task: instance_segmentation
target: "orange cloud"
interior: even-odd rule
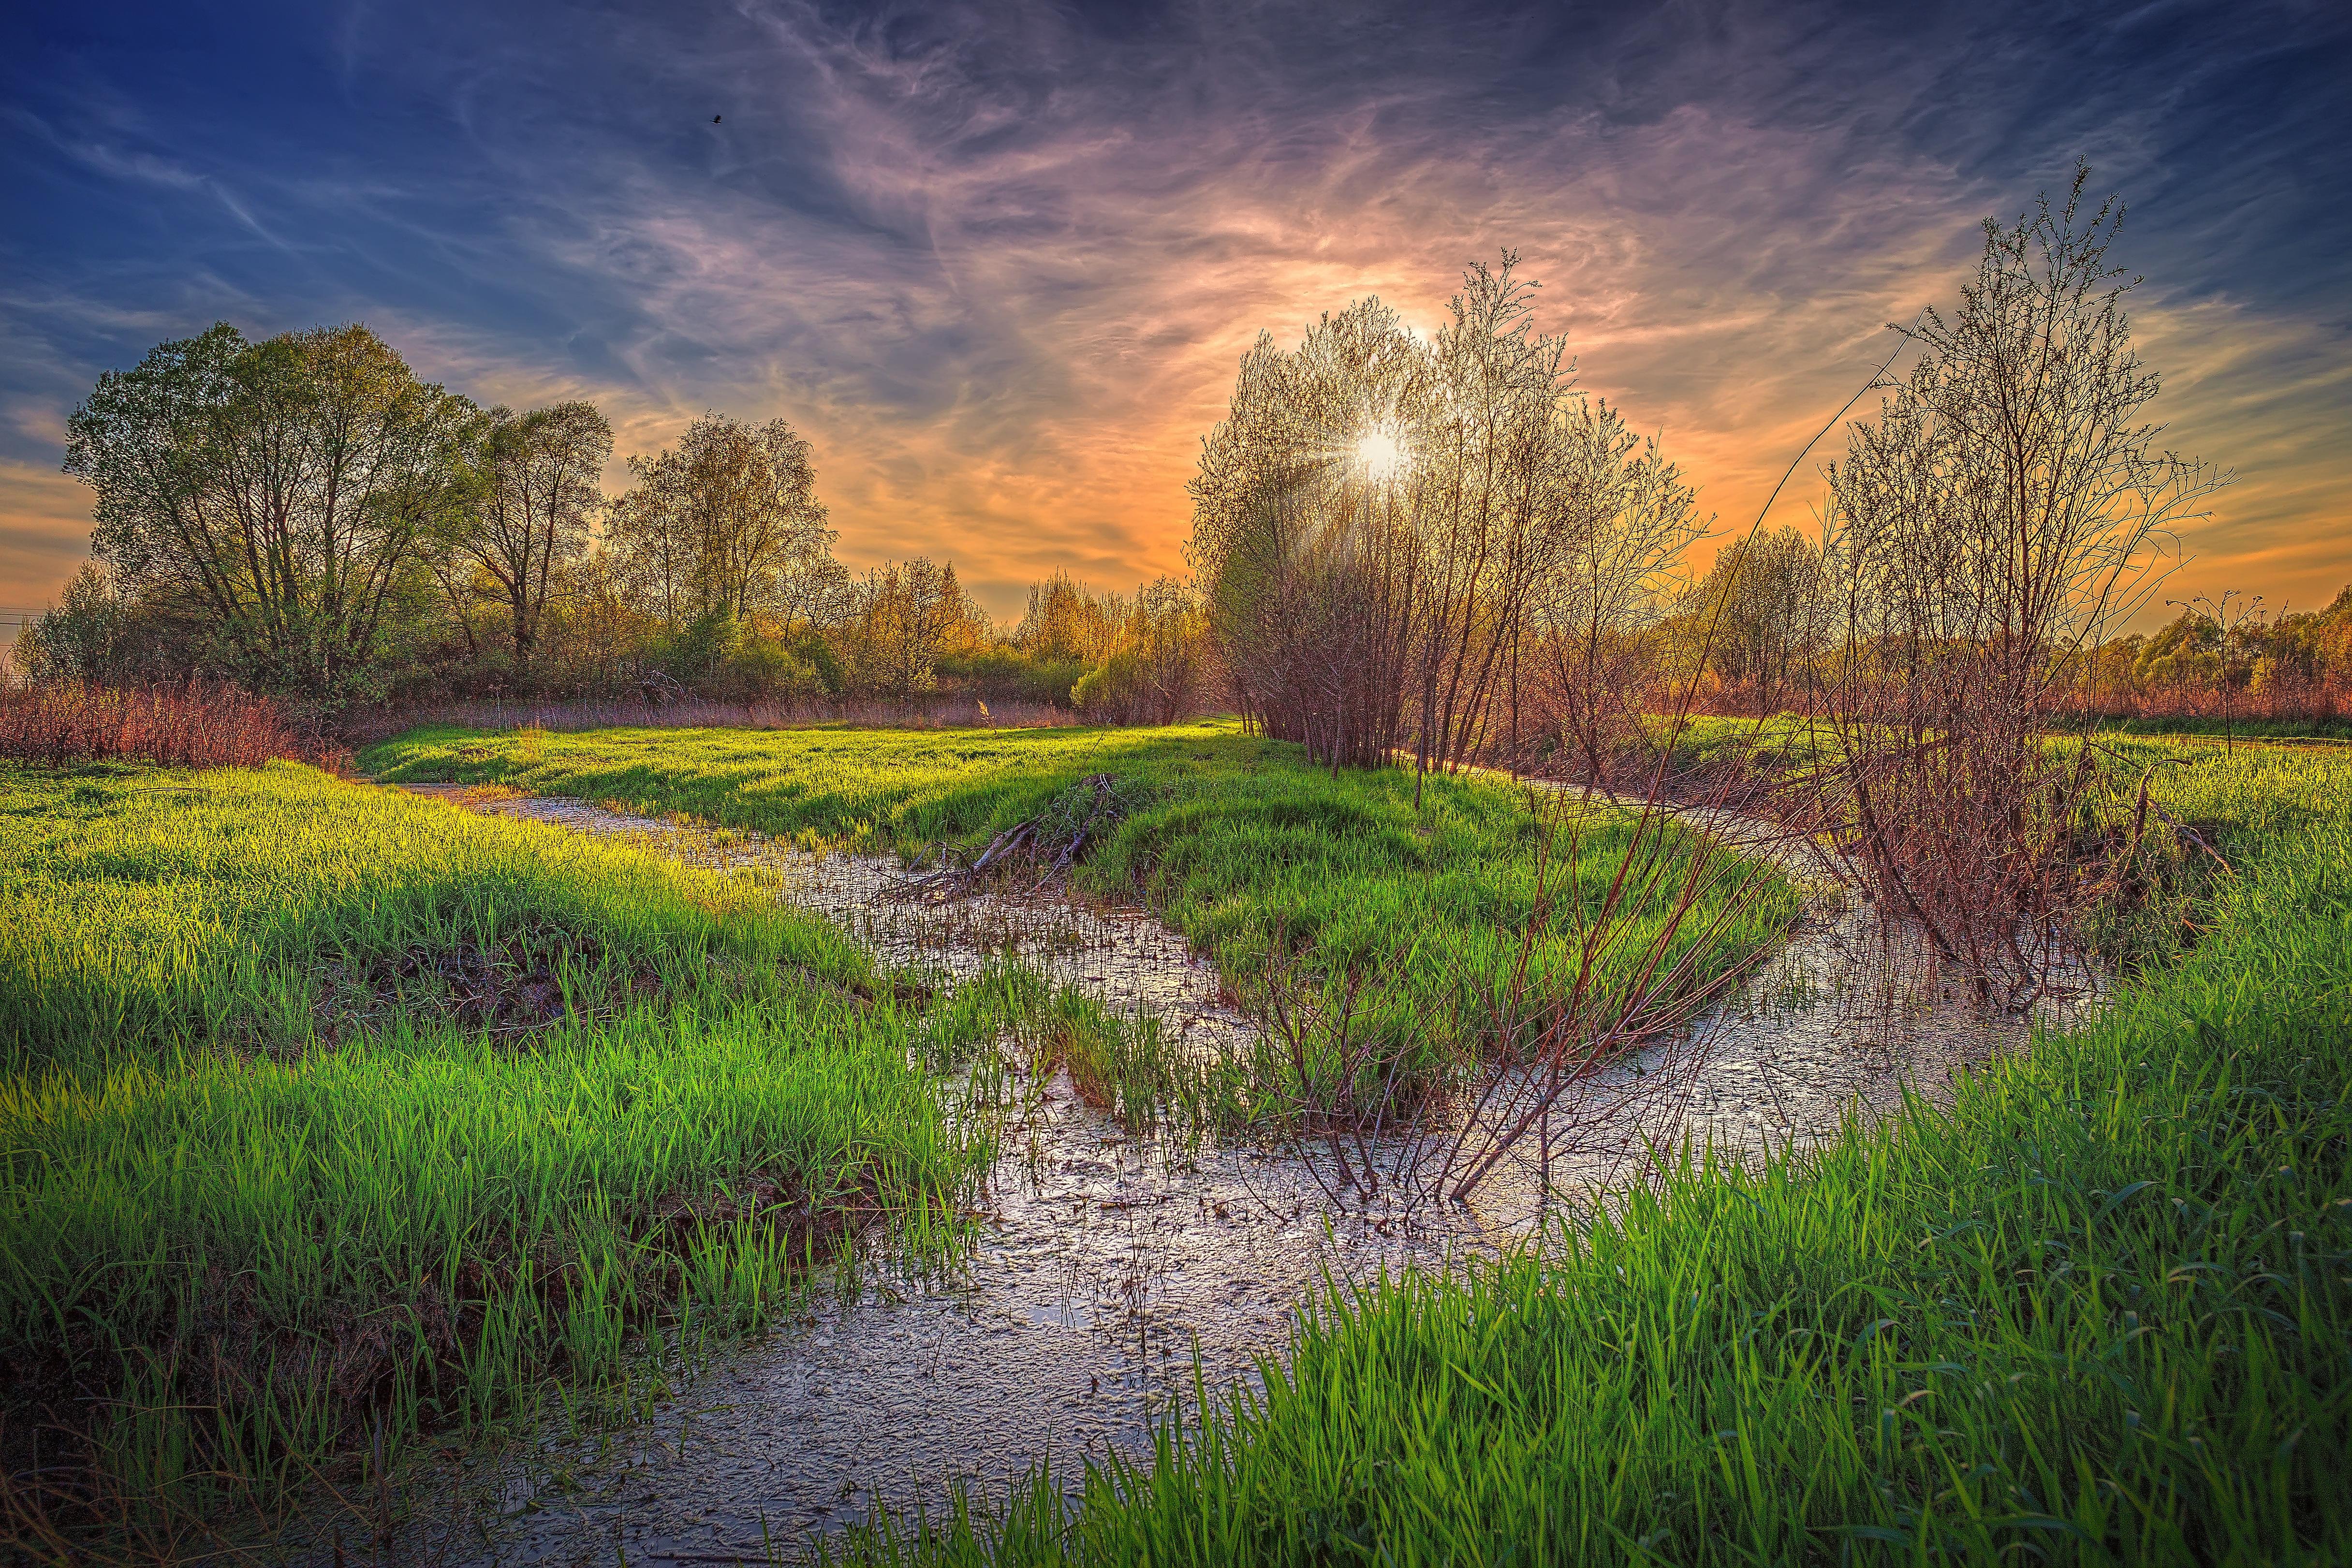
[[[2166,110],[2155,100],[2086,99],[2046,147],[2012,157],[1996,172],[1955,151],[2014,135],[2000,94],[2037,89],[1990,57],[1889,54],[1856,82],[1837,89],[1851,31],[1746,19],[1653,39],[1651,23],[1627,19],[1622,59],[1580,36],[1381,33],[1246,8],[1168,23],[1181,37],[1132,49],[1057,10],[988,7],[855,23],[787,5],[733,8],[687,50],[653,23],[625,16],[540,47],[574,50],[542,74],[487,47],[457,72],[446,47],[383,66],[464,140],[409,168],[385,155],[362,180],[198,165],[142,196],[195,214],[233,188],[244,219],[210,218],[247,251],[270,235],[368,235],[367,267],[204,277],[172,331],[191,330],[217,308],[254,331],[354,318],[381,330],[422,371],[486,402],[592,397],[608,411],[620,451],[652,452],[705,410],[784,416],[811,436],[843,555],[854,567],[919,552],[950,559],[999,614],[1016,612],[1024,585],[1058,566],[1108,587],[1181,570],[1198,440],[1221,413],[1240,354],[1262,329],[1287,341],[1318,315],[1376,293],[1424,328],[1440,320],[1463,264],[1509,246],[1541,284],[1539,325],[1566,335],[1582,385],[1664,438],[1727,533],[1744,529],[1797,453],[1885,355],[1884,324],[1950,301],[1986,214],[2022,205],[2020,156],[2062,180],[2072,147],[2093,146],[2118,183],[2161,184]],[[2183,448],[2236,469],[2241,480],[2186,540],[2189,591],[2225,581],[2310,604],[2352,575],[2340,502],[2352,391],[2323,301],[2255,307],[2182,273],[2202,264],[2178,235],[2143,253],[2127,231],[2123,258],[2159,274],[2139,302],[2147,356]],[[34,463],[0,469],[0,536],[49,541],[0,570],[0,599],[39,600],[69,570],[78,494]],[[134,357],[152,306],[77,302],[63,281],[15,313],[30,329],[86,308],[120,361]],[[1806,521],[1818,465],[1843,447],[1835,432],[1801,465],[1770,522]],[[725,126],[671,124],[723,61]],[[131,180],[130,150],[79,177]],[[1920,136],[1909,121],[1941,103],[1950,121]]]
[[[58,473],[19,462],[0,460],[0,610],[38,609],[50,603],[89,555],[89,492],[78,482]]]

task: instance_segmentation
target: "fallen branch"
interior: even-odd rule
[[[932,871],[902,878],[888,893],[898,901],[940,903],[971,895],[1017,864],[1039,873],[1031,893],[1068,872],[1122,821],[1128,808],[1118,793],[1116,776],[1100,772],[1087,776],[1055,798],[1046,810],[998,833],[969,865],[945,864]]]
[[[2159,803],[2150,798],[2145,803],[2179,835],[2203,851],[2213,859],[2233,878],[2238,874],[2232,863],[2216,848],[2197,831],[2177,819]]]

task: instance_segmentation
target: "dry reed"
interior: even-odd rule
[[[276,702],[226,684],[193,680],[184,686],[111,688],[79,683],[45,685],[0,693],[0,757],[55,768],[89,761],[138,761],[191,768],[257,766],[275,758],[307,761],[347,772],[348,753],[298,728]]]

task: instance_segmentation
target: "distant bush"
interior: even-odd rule
[[[1151,723],[1155,699],[1142,655],[1129,649],[1113,654],[1104,664],[1085,674],[1072,687],[1071,699],[1081,714],[1095,723],[1114,725]]]
[[[1072,687],[1089,668],[1083,659],[1036,653],[1002,644],[968,653],[942,655],[935,664],[935,674],[942,688],[967,691],[990,703],[1021,702],[1066,708],[1072,707]]]
[[[58,682],[0,693],[0,757],[55,768],[85,761],[130,760],[194,768],[253,766],[278,758],[316,762],[340,772],[348,754],[301,735],[278,703],[227,685],[193,681],[184,686],[117,689],[79,682]]]

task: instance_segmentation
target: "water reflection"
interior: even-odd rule
[[[995,1489],[1042,1461],[1074,1479],[1087,1457],[1147,1451],[1152,1425],[1193,1392],[1195,1360],[1212,1390],[1254,1379],[1257,1357],[1282,1350],[1297,1304],[1328,1280],[1342,1284],[1403,1269],[1444,1269],[1524,1237],[1544,1207],[1532,1154],[1512,1159],[1468,1204],[1328,1198],[1332,1175],[1296,1152],[1173,1143],[1132,1134],[1084,1103],[1059,1076],[1030,1089],[986,1187],[981,1239],[950,1279],[867,1270],[854,1292],[719,1358],[679,1396],[615,1437],[564,1440],[457,1460],[417,1487],[405,1544],[411,1555],[512,1563],[754,1560],[864,1516],[872,1504],[939,1510],[959,1479]],[[1899,932],[1891,938],[1868,909],[1822,898],[1774,957],[1674,1051],[1615,1066],[1611,1073],[1655,1075],[1664,1092],[1614,1102],[1635,1108],[1555,1152],[1555,1187],[1585,1193],[1641,1170],[1654,1145],[1687,1138],[1748,1155],[1832,1134],[1849,1108],[1880,1112],[2025,1038],[2027,1019],[1978,1013]],[[632,836],[662,852],[715,868],[762,867],[787,899],[837,920],[886,961],[966,977],[1008,952],[1118,1009],[1152,1013],[1205,1050],[1246,1046],[1255,1031],[1179,936],[1145,914],[988,894],[940,909],[890,901],[895,861],[803,852],[556,800],[474,801],[475,805],[585,831]],[[1702,823],[1736,840],[1738,823]]]

